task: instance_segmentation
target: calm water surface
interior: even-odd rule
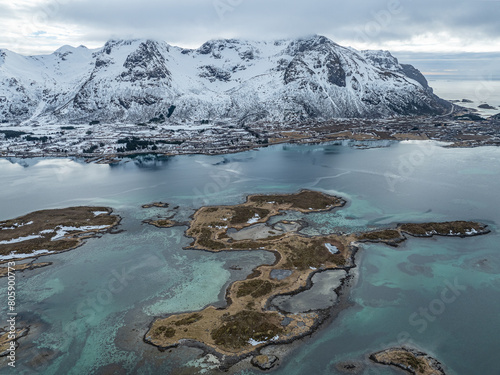
[[[172,213],[179,220],[186,220],[200,205],[241,203],[249,193],[294,192],[305,187],[340,195],[350,202],[346,208],[336,212],[306,215],[308,234],[365,230],[408,221],[480,220],[491,226],[492,234],[464,239],[447,238],[411,239],[398,249],[376,244],[362,246],[358,259],[359,280],[351,292],[353,306],[299,347],[279,367],[275,374],[336,374],[335,364],[342,361],[358,361],[364,365],[363,374],[397,374],[395,370],[368,364],[367,354],[405,340],[439,358],[451,374],[497,374],[498,332],[500,325],[500,264],[499,233],[500,149],[489,147],[470,149],[446,149],[433,142],[403,142],[389,147],[361,149],[347,145],[278,146],[227,156],[188,156],[165,158],[140,158],[110,166],[87,164],[67,159],[0,160],[2,187],[0,198],[0,219],[8,219],[39,209],[80,205],[107,205],[122,216],[121,233],[103,235],[72,251],[42,258],[54,264],[49,267],[17,274],[19,318],[32,327],[29,337],[21,339],[16,370],[0,368],[1,373],[32,374],[97,374],[108,373],[167,374],[189,362],[203,371],[209,370],[196,349],[182,349],[161,353],[141,340],[153,317],[175,312],[198,310],[209,304],[223,305],[224,290],[231,281],[244,278],[258,264],[274,262],[273,256],[263,251],[219,254],[183,250],[190,240],[183,237],[184,227],[160,229],[140,223],[144,219]],[[171,203],[169,209],[141,209],[142,204],[160,200]],[[441,294],[455,284],[454,302],[440,303]],[[6,295],[6,279],[0,279],[0,295]],[[0,315],[6,317],[6,305],[1,304]],[[242,271],[230,270],[237,265]]]

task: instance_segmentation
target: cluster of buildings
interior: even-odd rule
[[[494,117],[484,121],[477,121],[461,118],[455,114],[450,116],[430,117],[404,117],[385,119],[342,119],[309,123],[289,123],[285,124],[257,123],[250,125],[238,125],[230,122],[179,124],[103,124],[62,126],[56,125],[39,125],[35,127],[11,127],[0,130],[0,156],[29,157],[49,156],[53,157],[72,156],[95,158],[123,156],[132,154],[155,153],[172,155],[197,153],[210,154],[232,153],[278,143],[298,143],[321,142],[349,139],[361,141],[378,140],[429,139],[449,142],[453,145],[461,147],[487,145],[500,145],[500,120]]]

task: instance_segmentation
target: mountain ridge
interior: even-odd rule
[[[304,38],[263,42],[234,39],[220,39],[208,41],[196,49],[186,49],[153,39],[110,40],[101,48],[62,46],[50,55],[22,56],[7,50],[0,50],[0,121],[6,123],[82,123],[93,121],[116,123],[146,122],[161,115],[167,116],[172,122],[209,121],[229,121],[241,124],[257,121],[280,122],[322,120],[337,118],[372,118],[417,115],[443,114],[449,111],[451,104],[434,95],[424,76],[413,66],[401,63],[387,51],[359,51],[339,45],[324,36],[317,35]]]

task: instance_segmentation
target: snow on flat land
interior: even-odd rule
[[[102,225],[98,226],[84,226],[80,227],[64,226],[58,226],[58,229],[56,229],[56,235],[51,238],[51,241],[55,241],[60,239],[67,235],[69,232],[74,231],[84,231],[99,230],[104,229],[110,227],[107,225]]]
[[[473,227],[470,231],[466,231],[465,234],[467,235],[471,235],[478,234],[478,230],[477,232]]]
[[[260,220],[260,216],[257,214],[255,214],[255,216],[247,221],[248,224],[252,224],[256,223]]]
[[[339,249],[335,246],[329,243],[325,243],[325,246],[331,254],[337,254],[339,253]]]
[[[8,244],[17,243],[34,239],[43,237],[39,235],[28,235],[28,236],[16,238],[15,239],[7,240],[0,241],[0,245]]]
[[[33,221],[30,221],[26,223],[20,223],[22,224],[16,223],[14,223],[12,227],[2,227],[1,230],[12,230],[17,228],[22,227],[26,225],[30,225],[33,224]]]
[[[257,345],[265,343],[267,341],[258,341],[251,338],[248,342],[253,346],[257,346]]]
[[[252,338],[248,341],[252,346],[256,346],[260,344],[266,343],[268,341],[275,341],[279,339],[279,335],[277,335],[275,336],[269,340],[263,341],[259,341]]]
[[[13,259],[24,258],[33,257],[39,255],[45,254],[50,254],[54,253],[53,251],[43,250],[36,250],[31,253],[21,254],[17,254],[14,252],[10,252],[12,253],[8,255],[4,255],[0,256],[0,261],[8,260]]]

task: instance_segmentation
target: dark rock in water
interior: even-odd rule
[[[446,375],[442,364],[436,359],[423,352],[413,348],[402,346],[404,347],[395,347],[371,354],[369,358],[376,363],[384,365],[388,365],[398,367],[412,374]]]
[[[341,372],[341,373],[354,374],[361,374],[364,370],[364,366],[362,363],[349,361],[344,361],[346,362],[340,362],[336,364],[335,365],[335,369]]]
[[[486,104],[482,104],[478,106],[478,108],[491,110],[495,110],[498,109],[490,105],[485,103]]]
[[[462,99],[462,101],[460,102],[465,103],[473,103],[473,101],[468,99]]]
[[[274,367],[277,363],[279,359],[276,356],[272,355],[257,355],[252,358],[251,363],[256,367],[257,367],[262,370],[268,370]]]
[[[141,207],[144,208],[151,208],[155,207],[160,208],[165,208],[169,207],[169,204],[164,202],[153,202],[151,203],[142,205]]]

